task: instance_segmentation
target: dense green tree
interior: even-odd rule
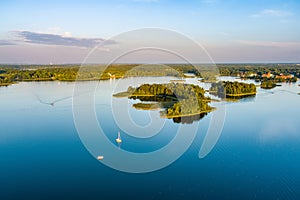
[[[243,96],[253,95],[256,94],[256,86],[253,84],[252,83],[250,84],[238,82],[222,81],[224,82],[212,83],[210,90],[210,92],[222,98],[228,97],[228,98],[232,97]]]
[[[273,81],[268,80],[266,81],[262,81],[261,84],[261,88],[267,89],[271,89],[275,87],[276,87],[276,83]]]

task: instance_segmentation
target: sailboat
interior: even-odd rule
[[[103,160],[104,158],[104,156],[97,156],[98,161],[99,160]]]
[[[118,132],[118,138],[116,138],[116,141],[118,144],[122,143],[122,138],[121,140],[120,132]]]

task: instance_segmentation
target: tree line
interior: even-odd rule
[[[247,64],[248,63],[244,64],[217,64],[219,71],[221,76],[237,76],[242,73],[246,75],[246,76],[250,75],[254,73],[260,75],[270,72],[273,74],[286,74],[284,75],[292,74],[299,78],[300,78],[300,65],[296,63],[278,63],[262,64],[256,63],[258,64],[251,64],[253,63]]]
[[[108,66],[104,65],[85,65],[82,67],[79,65],[13,65],[0,65],[0,83],[10,83],[22,81],[51,81],[55,80],[64,81],[87,80],[106,80],[112,78],[132,77],[149,76],[169,76],[184,77],[184,73],[193,73],[197,76],[200,76],[199,72],[191,65],[181,65],[177,64],[169,65],[152,65],[130,64],[113,64]]]
[[[212,84],[210,89],[210,93],[215,94],[220,97],[223,98],[227,97],[228,98],[237,97],[241,97],[245,96],[254,95],[256,94],[256,87],[253,83],[249,84],[246,83],[225,81],[219,81],[221,82],[213,83]]]
[[[84,65],[84,68],[79,68],[82,66],[77,64],[73,64],[71,65],[0,65],[0,83],[10,83],[22,81],[40,81],[45,80],[50,81],[55,80],[64,81],[87,80],[106,80],[112,78],[114,78],[148,76],[168,76],[185,77],[185,73],[193,73],[196,77],[201,78],[205,82],[211,82],[215,81],[217,76],[237,76],[242,74],[245,77],[256,79],[258,81],[266,81],[261,75],[271,72],[272,74],[279,75],[279,74],[288,75],[292,74],[295,77],[288,79],[277,78],[273,80],[276,82],[282,82],[286,81],[295,82],[300,76],[300,64],[219,64],[215,65],[211,64],[199,64],[195,65],[189,64],[166,64],[162,65],[154,64],[150,65],[140,64],[112,64],[108,66],[99,64]],[[257,76],[250,76],[254,74]]]

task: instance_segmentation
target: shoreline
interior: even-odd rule
[[[226,94],[226,96],[231,97],[235,97],[248,96],[255,95],[258,93],[256,92],[251,92],[253,93],[249,93],[237,94]]]
[[[148,94],[136,94],[132,95],[132,94],[126,91],[127,92],[122,92],[114,94],[113,93],[113,97],[120,98],[129,97],[127,98],[140,97],[159,97],[173,99],[177,100],[177,98],[173,96],[156,95]],[[209,101],[208,99],[207,101]]]
[[[133,95],[130,93],[126,91],[127,92],[122,92],[114,94],[113,93],[113,97],[119,98],[128,97],[128,98],[135,97],[150,97],[159,96],[157,95],[140,95],[142,94]]]
[[[158,110],[163,108],[158,104],[160,103],[136,103],[138,104],[133,104],[132,107],[138,110]]]
[[[188,114],[173,115],[169,116],[165,115],[162,115],[159,117],[171,119],[172,118],[182,117],[186,117],[198,115],[206,113],[209,113],[217,109],[217,108],[214,107],[210,110],[200,111],[200,112]]]
[[[14,82],[12,83],[0,83],[0,87],[4,86],[8,86],[16,83]]]

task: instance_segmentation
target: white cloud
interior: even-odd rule
[[[72,36],[71,32],[64,32],[63,37],[72,37]]]
[[[83,47],[88,48],[86,47],[102,46],[102,47],[107,45],[116,44],[116,41],[112,40],[107,40],[100,38],[84,38],[72,37],[70,32],[66,32],[62,35],[56,34],[42,33],[26,31],[13,31],[14,35],[15,33],[16,39],[14,42],[14,44],[21,42],[31,44],[52,45],[68,46],[79,47]],[[1,40],[0,45],[8,45],[8,39],[6,42],[2,41]]]
[[[257,18],[266,16],[275,17],[287,17],[292,15],[294,14],[288,11],[282,10],[269,9],[265,9],[257,13],[251,15],[248,17]]]

